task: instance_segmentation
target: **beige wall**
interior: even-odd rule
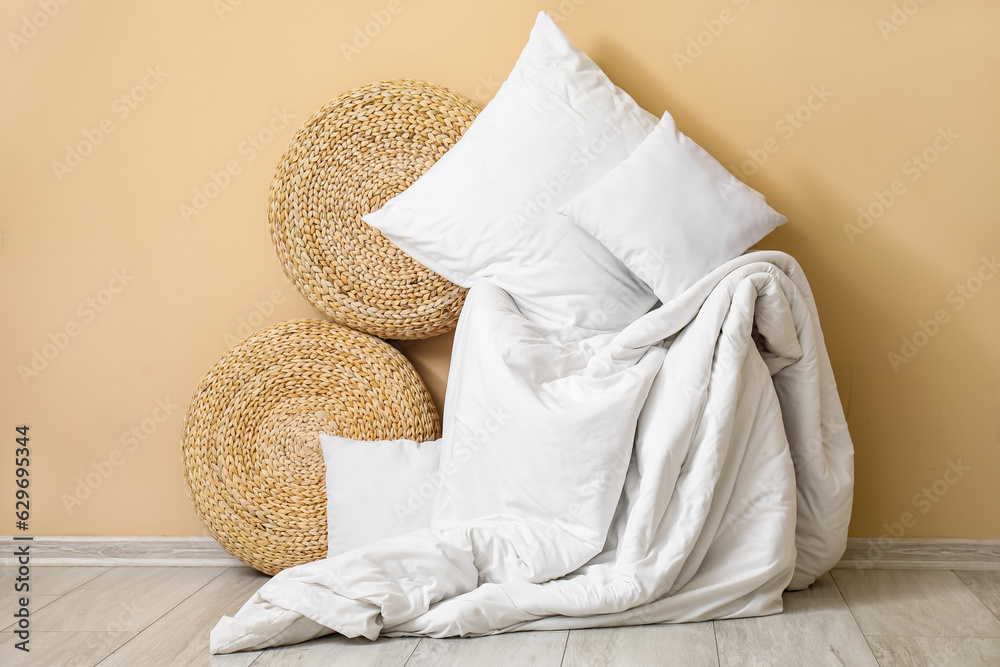
[[[0,465],[0,497],[12,505],[14,425],[32,426],[33,533],[75,535],[205,535],[186,497],[178,448],[182,416],[197,381],[227,348],[244,320],[259,326],[316,314],[284,278],[270,243],[265,204],[273,167],[295,128],[324,101],[365,82],[402,77],[430,80],[485,103],[512,67],[540,7],[554,11],[564,30],[647,109],[658,114],[668,108],[686,132],[760,191],[791,221],[761,244],[796,255],[812,280],[856,447],[857,486],[852,535],[875,536],[905,517],[905,536],[1000,538],[1000,346],[1000,281],[985,261],[1000,252],[997,175],[1000,53],[1000,5],[985,0],[942,2],[805,2],[789,0],[489,2],[188,0],[171,2],[9,0],[2,5],[2,217],[0,221],[0,310],[2,321],[0,425],[7,440]],[[450,336],[407,348],[441,400]],[[181,209],[231,160],[240,169],[204,210],[186,220]],[[389,21],[348,60],[342,47],[388,6],[399,10]],[[859,205],[879,214],[880,191],[895,199],[865,229],[855,228]],[[889,357],[916,336],[915,355],[894,367]],[[107,474],[93,490],[80,485],[101,468]],[[86,155],[67,163],[67,147],[82,143]],[[37,374],[21,377],[38,351]],[[3,522],[13,532],[12,506]],[[676,57],[690,47],[691,63]]]

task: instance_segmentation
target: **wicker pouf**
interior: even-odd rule
[[[270,233],[285,272],[309,302],[336,322],[387,339],[425,338],[451,330],[456,324],[465,291],[413,260],[361,219],[363,215],[382,207],[387,200],[404,190],[456,143],[479,110],[473,103],[445,89],[423,82],[400,80],[367,85],[348,92],[324,105],[297,130],[278,165],[269,196]]]
[[[430,395],[412,366],[396,349],[378,339],[329,322],[313,320],[295,320],[260,330],[229,350],[200,382],[185,417],[183,439],[185,474],[192,503],[213,537],[232,555],[254,568],[270,575],[291,566],[323,558],[327,551],[325,467],[317,434],[321,432],[364,440],[407,438],[422,441],[439,438],[440,421]]]

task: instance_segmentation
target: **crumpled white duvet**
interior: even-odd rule
[[[353,636],[473,636],[500,632],[697,621],[779,613],[782,590],[804,588],[835,564],[844,551],[852,501],[853,450],[809,286],[795,260],[780,252],[756,252],[728,262],[673,301],[649,313],[619,333],[574,340],[526,322],[505,292],[483,281],[470,289],[456,334],[445,409],[439,490],[432,526],[282,572],[265,584],[233,617],[223,617],[210,634],[213,654],[300,642],[332,632]]]

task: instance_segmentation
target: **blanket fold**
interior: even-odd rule
[[[290,568],[273,577],[232,617],[224,617],[210,634],[213,654],[305,641],[333,631],[350,636],[475,636],[500,632],[695,621],[778,613],[785,588],[804,588],[835,564],[845,549],[853,486],[853,451],[809,285],[796,261],[781,252],[757,252],[738,257],[622,331],[579,340],[526,322],[507,293],[486,282],[476,283],[468,294],[455,337],[444,416],[440,482],[431,526],[316,562]]]

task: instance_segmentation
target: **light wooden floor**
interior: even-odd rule
[[[0,665],[140,665],[236,665],[253,667],[296,665],[518,666],[695,665],[906,665],[1000,665],[1000,571],[896,570],[834,570],[806,591],[786,594],[784,614],[767,617],[681,625],[512,634],[473,639],[388,639],[375,642],[328,637],[295,646],[224,656],[208,655],[208,632],[221,615],[234,613],[267,578],[243,567],[49,567],[32,568],[31,654],[14,649],[13,625],[0,631]],[[0,568],[0,608],[4,624],[13,617],[13,567]]]

